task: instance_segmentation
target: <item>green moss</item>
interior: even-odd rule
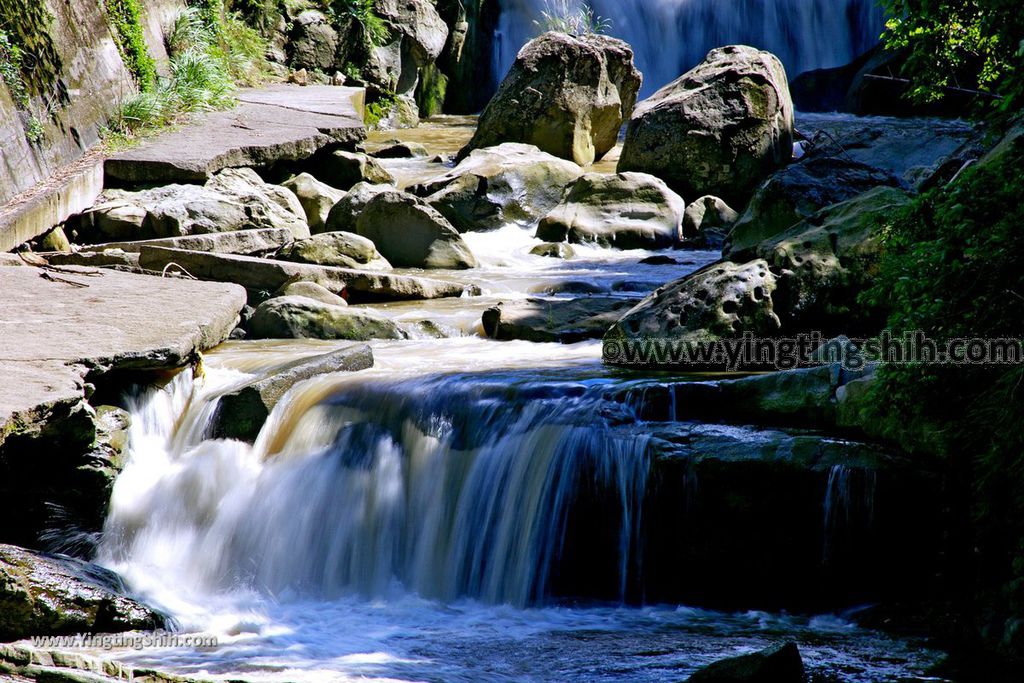
[[[448,79],[435,64],[431,64],[421,70],[420,79],[416,90],[415,97],[421,116],[426,117],[438,115],[443,113],[448,83]]]
[[[364,112],[364,123],[369,128],[375,128],[379,126],[381,120],[389,116],[397,101],[397,96],[394,92],[386,91],[376,95],[375,99],[365,105]]]
[[[142,24],[144,12],[138,0],[105,0],[105,9],[120,52],[126,66],[133,76],[140,90],[147,91],[154,87],[156,80],[156,63],[148,51]]]

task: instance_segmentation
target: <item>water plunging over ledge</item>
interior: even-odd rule
[[[806,70],[842,66],[876,45],[883,29],[883,11],[874,0],[591,0],[590,4],[597,14],[611,21],[610,35],[623,39],[633,47],[637,65],[645,77],[642,95],[650,94],[697,64],[710,49],[729,44],[746,44],[773,52],[781,59],[791,79]],[[502,10],[495,47],[495,82],[500,82],[521,47],[541,30],[535,24],[546,7],[544,0],[501,0]],[[580,2],[573,0],[570,5],[580,6]]]

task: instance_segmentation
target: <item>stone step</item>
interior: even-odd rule
[[[145,247],[161,247],[218,253],[250,255],[275,250],[292,242],[294,238],[290,230],[285,228],[266,228],[268,229],[246,230],[216,233],[188,235],[166,238],[96,244],[81,247],[80,252],[100,252],[117,249],[127,253],[138,253]]]

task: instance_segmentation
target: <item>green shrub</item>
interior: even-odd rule
[[[142,26],[143,11],[138,0],[105,0],[105,7],[118,47],[126,66],[132,74],[141,90],[145,91],[153,87],[156,80],[156,64],[148,51]]]
[[[397,101],[397,96],[395,92],[385,91],[376,95],[373,101],[367,102],[364,108],[364,123],[369,128],[376,128],[382,119],[386,118],[391,112]]]
[[[363,37],[370,46],[378,46],[386,44],[390,39],[390,31],[386,22],[377,12],[374,5],[374,0],[328,0],[327,10],[336,17],[345,16],[351,16],[360,27]]]
[[[587,1],[578,7],[566,0],[545,0],[545,8],[541,13],[542,19],[534,22],[542,31],[553,31],[572,35],[603,34],[611,29],[611,21],[597,14]]]
[[[1024,135],[993,160],[973,166],[951,185],[924,194],[888,222],[883,239],[884,252],[875,284],[864,296],[865,303],[887,306],[891,312],[888,323],[892,331],[920,330],[932,338],[1024,338],[1024,240],[1020,239],[1024,218]],[[944,445],[941,456],[968,507],[961,536],[968,539],[959,556],[979,582],[974,588],[989,598],[978,602],[995,611],[1024,614],[1024,365],[885,365],[880,369],[868,416],[894,426],[904,444],[923,441],[914,435],[925,434]]]

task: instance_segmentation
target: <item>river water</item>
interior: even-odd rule
[[[133,397],[129,463],[117,482],[98,560],[123,575],[132,589],[173,615],[182,630],[217,635],[219,646],[207,649],[170,648],[106,653],[126,662],[194,676],[267,681],[679,681],[702,664],[795,639],[816,681],[918,681],[941,656],[920,643],[859,628],[837,614],[725,613],[672,604],[643,605],[626,588],[642,573],[640,508],[649,469],[644,431],[618,432],[611,427],[640,417],[609,397],[626,386],[671,381],[603,368],[598,340],[569,345],[490,341],[481,336],[480,312],[497,301],[565,295],[545,293],[567,282],[586,281],[612,295],[633,298],[718,258],[714,252],[670,252],[677,264],[652,266],[639,263],[654,252],[579,247],[576,258],[563,261],[528,254],[537,241],[529,228],[509,226],[496,232],[465,235],[482,266],[472,272],[430,273],[480,285],[481,297],[372,306],[409,328],[413,340],[372,342],[376,367],[359,373],[327,375],[299,384],[280,402],[254,445],[208,438],[219,395],[296,360],[333,350],[338,344],[318,341],[229,342],[206,356],[204,376],[184,372],[166,386],[142,389]],[[611,594],[563,596],[554,578],[565,547],[566,519],[579,492],[595,488],[607,493],[617,521],[596,553],[608,560]],[[406,134],[442,151],[465,139],[465,122],[446,120]],[[432,172],[425,162],[387,162],[405,183]],[[426,319],[448,336],[438,339],[417,332]]]

